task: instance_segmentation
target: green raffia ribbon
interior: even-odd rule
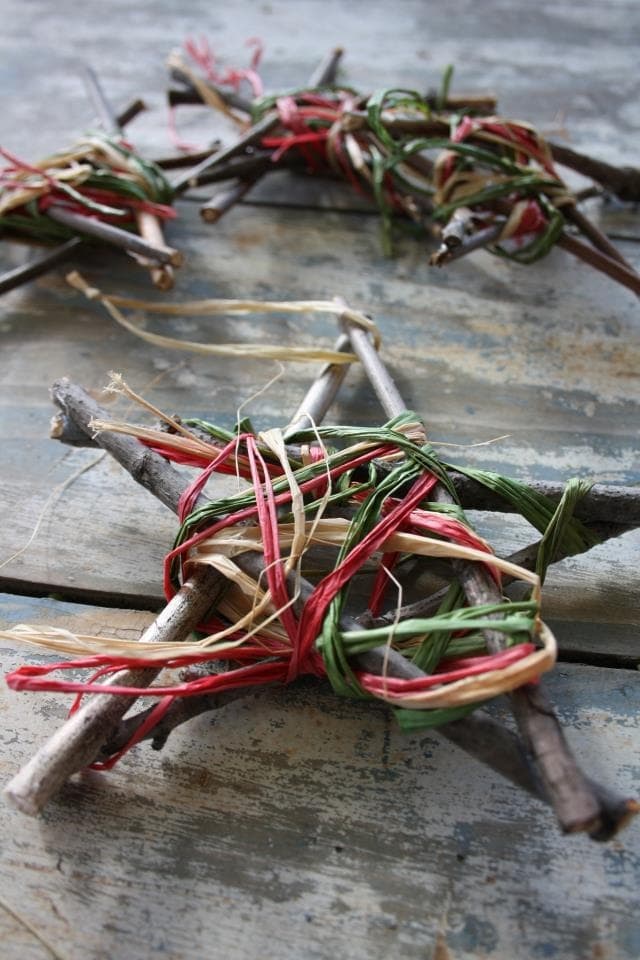
[[[436,221],[446,221],[459,206],[484,208],[500,198],[536,199],[548,222],[524,245],[511,250],[496,242],[487,249],[497,255],[524,264],[531,263],[545,256],[556,242],[564,226],[564,218],[552,199],[560,193],[566,198],[567,190],[562,182],[532,164],[516,162],[517,145],[502,144],[498,151],[467,141],[458,142],[446,137],[392,136],[383,120],[385,112],[394,111],[429,118],[433,112],[424,96],[413,89],[389,87],[375,92],[367,100],[365,109],[367,126],[363,148],[371,174],[370,189],[380,213],[383,251],[390,256],[393,252],[394,204],[392,190],[394,186],[411,193],[431,196],[436,192],[433,186],[419,183],[419,178],[411,178],[406,171],[406,164],[415,154],[430,150],[447,150],[456,154],[460,163],[471,168],[475,166],[500,174],[506,180],[496,184],[489,183],[474,193],[436,206],[432,213]],[[321,88],[297,88],[259,99],[252,107],[252,118],[255,123],[278,106],[278,99],[290,97],[300,104],[308,93],[320,94],[334,103],[338,112],[345,102],[344,94],[357,98],[356,91],[343,85],[329,85]],[[444,110],[453,78],[454,67],[450,64],[444,69],[436,101],[436,110]],[[304,118],[309,130],[329,129],[334,121],[321,116]],[[439,120],[449,119],[452,137],[461,116],[441,114]],[[366,132],[373,135],[366,139]]]
[[[366,471],[366,479],[359,481],[363,468],[357,472],[347,471],[334,485],[328,500],[334,504],[353,502],[354,493],[365,491],[370,495],[358,505],[335,562],[339,564],[379,521],[383,505],[389,497],[399,497],[425,470],[434,473],[455,499],[455,490],[448,473],[454,470],[467,475],[500,495],[543,534],[537,567],[540,577],[560,549],[565,556],[583,552],[598,540],[573,514],[576,502],[588,491],[590,484],[582,480],[569,481],[559,505],[521,482],[490,472],[441,462],[430,444],[418,445],[399,430],[419,421],[417,415],[408,410],[379,428],[325,426],[296,433],[298,442],[333,441],[346,445],[344,449],[327,449],[327,459],[304,465],[295,459],[290,461],[298,485],[326,473],[329,468],[346,465],[353,456],[352,444],[387,444],[402,451],[406,459],[394,464],[382,478],[372,463]],[[402,641],[402,653],[430,674],[444,657],[458,657],[486,652],[483,630],[499,630],[511,645],[529,641],[539,609],[533,599],[467,608],[459,584],[452,584],[436,614],[374,629],[341,631],[340,620],[348,595],[348,583],[331,601],[316,643],[333,689],[341,695],[359,698],[371,698],[361,687],[349,663],[349,657],[385,643]],[[193,511],[182,523],[175,542],[175,547],[215,520],[255,504],[255,492],[253,488],[211,502]],[[409,731],[434,726],[462,717],[481,704],[428,710],[393,708],[401,728]],[[235,434],[201,420],[186,421],[221,441],[228,442]],[[450,514],[468,523],[459,504],[446,505],[424,502],[421,507]],[[286,476],[272,480],[275,495],[289,488]],[[320,502],[305,502],[305,511],[313,516]],[[175,563],[172,572],[177,587],[178,569]]]

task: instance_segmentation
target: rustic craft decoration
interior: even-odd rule
[[[171,74],[182,85],[169,91],[169,104],[200,102],[238,118],[245,114],[247,127],[237,141],[184,174],[178,184],[181,190],[215,182],[229,183],[201,208],[202,219],[213,223],[247,194],[261,176],[284,166],[308,174],[339,176],[358,193],[371,197],[380,209],[384,249],[392,252],[392,228],[398,217],[409,217],[427,236],[436,224],[443,242],[430,261],[440,267],[481,247],[520,263],[533,263],[556,245],[639,294],[640,276],[604,234],[579,210],[578,199],[562,180],[556,165],[563,165],[591,178],[623,200],[640,200],[640,172],[634,168],[616,168],[558,144],[550,144],[533,126],[495,116],[496,99],[486,94],[453,97],[450,92],[452,69],[446,71],[440,92],[425,96],[407,89],[387,89],[368,96],[342,85],[329,83],[247,101],[237,95],[238,75],[216,78],[234,85],[229,92],[211,80],[211,57],[191,47],[187,49],[205,73],[204,77],[174,54],[170,62]],[[574,226],[584,239],[569,231]],[[343,51],[334,51],[335,63]]]
[[[258,685],[290,682],[303,672],[326,678],[343,695],[382,699],[392,705],[404,729],[443,725],[445,735],[473,709],[502,692],[510,695],[521,737],[536,770],[533,781],[523,770],[514,744],[485,717],[492,733],[488,743],[473,724],[452,734],[464,747],[531,789],[537,775],[564,831],[584,830],[599,840],[613,835],[640,807],[587,780],[576,765],[537,678],[554,664],[555,640],[540,618],[540,586],[548,561],[587,549],[597,540],[593,529],[573,517],[574,507],[590,486],[578,481],[567,486],[558,504],[531,488],[480,470],[469,471],[472,481],[518,508],[544,535],[533,551],[535,572],[496,556],[471,528],[457,499],[453,468],[438,458],[418,417],[406,409],[369,336],[346,312],[341,318],[349,339],[338,341],[338,351],[350,347],[367,372],[390,420],[380,429],[318,426],[345,373],[345,363],[326,368],[287,430],[231,434],[203,421],[181,423],[162,415],[121,383],[117,387],[161,417],[171,432],[110,421],[83,390],[64,380],[54,385],[53,396],[63,413],[54,434],[63,440],[68,429],[91,436],[179,516],[182,526],[165,565],[166,610],[136,644],[20,625],[6,635],[77,657],[54,665],[22,667],[7,678],[13,689],[104,694],[74,707],[70,720],[8,787],[9,796],[26,812],[37,813],[70,773],[91,763],[104,770],[134,744],[150,735],[159,747],[176,725],[204,710],[216,708]],[[405,609],[381,610],[391,582],[408,556],[435,557],[449,564],[454,580],[445,594]],[[347,609],[349,589],[364,563],[377,567],[367,611],[358,621]],[[236,473],[251,482],[246,492],[210,502],[201,491],[213,472]],[[328,571],[312,586],[306,578],[305,557],[319,545],[337,553]],[[503,596],[502,576],[527,582],[532,589],[527,600],[508,602]],[[50,674],[81,667],[98,670],[89,681],[61,680]],[[120,720],[140,694],[158,700],[151,710]],[[190,485],[166,461],[197,466],[202,472]],[[154,681],[164,668],[186,670],[180,682]],[[603,521],[609,534],[630,526],[624,525]],[[205,639],[188,640],[197,624]],[[227,669],[210,669],[222,659]]]
[[[123,127],[145,105],[138,101],[121,117],[116,116],[107,101],[93,71],[85,67],[84,76],[103,128],[86,135],[71,147],[35,163],[28,163],[0,147],[0,154],[6,163],[0,174],[0,236],[23,239],[39,244],[58,244],[53,252],[0,277],[0,292],[7,291],[47,271],[70,256],[83,240],[89,239],[121,247],[150,270],[154,284],[165,291],[173,285],[173,269],[183,263],[182,253],[165,243],[162,224],[175,217],[172,188],[159,165],[142,158],[124,138]]]
[[[152,344],[212,354],[329,361],[286,429],[257,433],[246,423],[233,434],[210,423],[166,417],[117,379],[114,387],[161,419],[159,429],[112,420],[83,389],[65,380],[55,382],[52,395],[60,410],[52,434],[63,442],[100,445],[178,516],[181,526],[163,569],[167,607],[136,643],[21,625],[2,635],[72,657],[57,663],[19,668],[7,678],[15,690],[74,692],[78,695],[67,722],[12,781],[6,792],[23,811],[37,814],[71,774],[87,766],[108,770],[131,746],[148,737],[158,749],[178,724],[265,685],[291,682],[303,673],[327,679],[340,695],[386,701],[407,731],[432,726],[520,786],[550,802],[562,830],[609,840],[640,808],[639,804],[587,778],[575,761],[539,678],[555,664],[556,641],[540,615],[541,586],[548,565],[640,524],[638,492],[571,481],[566,486],[528,485],[486,471],[457,467],[439,458],[419,417],[406,407],[378,352],[379,336],[371,319],[338,300],[309,302],[207,301],[161,306],[100,292],[75,273],[69,280],[89,298],[99,300],[118,323]],[[158,229],[166,201],[191,186],[235,177],[230,190],[202,208],[203,219],[214,222],[252,187],[258,177],[288,161],[313,173],[332,171],[374,198],[381,212],[385,245],[390,249],[394,214],[401,212],[426,229],[433,219],[442,225],[442,245],[432,258],[439,266],[482,245],[519,262],[532,262],[557,243],[639,293],[640,278],[603,235],[578,212],[576,201],[555,171],[556,151],[531,127],[490,116],[496,104],[485,94],[460,103],[449,94],[450,73],[438,93],[427,98],[399,89],[365,97],[333,84],[341,51],[334,51],[312,79],[309,89],[246,103],[236,89],[226,91],[174,58],[171,71],[182,82],[184,97],[208,102],[244,128],[235,145],[210,153],[173,185],[121,143],[115,122],[94,76],[88,80],[108,134],[90,138],[60,157],[30,168],[11,157],[0,196],[4,227],[57,235],[59,227],[106,236],[114,228],[104,220],[126,210],[143,233]],[[187,344],[150,332],[125,310],[183,314],[320,311],[337,315],[344,330],[335,348]],[[377,428],[320,425],[351,363],[358,359],[383,407],[385,423]],[[540,539],[515,557],[499,558],[468,522],[463,507],[517,511],[539,531]],[[401,602],[396,594],[409,564],[435,561],[450,585],[433,596]],[[172,249],[143,240],[127,247],[149,258],[159,287],[171,285]],[[202,491],[213,473],[231,473],[249,482],[246,490],[212,501]],[[507,694],[519,734],[512,734],[489,715],[472,713],[500,694]],[[357,609],[356,587],[365,573],[374,581],[363,609]],[[526,598],[509,600],[504,590],[514,580],[527,585]],[[200,471],[191,484],[170,463],[185,464]],[[57,676],[81,668],[95,671],[88,681]],[[256,57],[243,77],[259,93]],[[152,707],[127,715],[138,697],[152,697]],[[569,222],[583,231],[589,245],[567,232]],[[152,228],[142,226],[141,215],[155,218]],[[221,80],[237,88],[238,75]]]

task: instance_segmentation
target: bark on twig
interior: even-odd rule
[[[26,264],[9,271],[0,276],[0,294],[4,293],[16,288],[29,281],[47,273],[54,267],[68,260],[71,256],[82,244],[81,238],[75,237],[66,241],[54,249]]]
[[[250,179],[240,180],[230,185],[225,187],[216,194],[200,208],[200,215],[205,222],[210,224],[217,223],[221,217],[240,201],[253,187],[260,177],[259,175]]]
[[[613,525],[606,538],[617,536],[640,525],[640,487],[620,485],[595,484],[576,504],[574,514],[578,519],[590,524],[600,523]],[[449,475],[461,504],[464,509],[492,512],[517,513],[516,507],[498,493],[475,480],[453,470]],[[98,442],[76,426],[75,421],[59,410],[51,419],[50,437],[70,446],[81,447],[99,447]],[[527,482],[528,487],[556,503],[560,501],[566,485],[561,482],[532,480]],[[300,420],[296,414],[292,426],[287,429],[287,437],[293,437],[303,426],[294,426]],[[190,426],[189,429],[206,442],[212,442],[211,435]],[[388,464],[373,462],[377,472],[382,477],[389,471]],[[300,455],[300,447],[288,446],[289,454],[297,459]],[[340,368],[346,376],[347,365],[342,364]],[[361,474],[357,472],[353,475],[359,480]]]
[[[603,817],[602,802],[578,766],[567,743],[552,706],[540,685],[527,684],[510,693],[509,697],[519,730],[528,751],[535,761],[543,783],[563,832],[593,832],[599,830]],[[351,324],[345,324],[353,349],[361,361],[387,416],[392,417],[404,412],[406,407],[398,390],[365,332]],[[482,565],[454,560],[452,565],[470,605],[496,604],[501,602],[502,596],[491,576]],[[504,638],[499,632],[486,630],[484,634],[487,648],[492,654],[504,649]],[[440,486],[434,490],[436,500],[450,503],[451,497],[444,487]]]

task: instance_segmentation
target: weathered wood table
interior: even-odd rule
[[[82,775],[35,821],[5,805],[0,874],[1,955],[15,959],[274,957],[415,958],[636,958],[640,953],[640,828],[636,824],[607,846],[560,836],[549,811],[433,734],[402,736],[381,707],[345,702],[311,681],[238,702],[177,731],[161,754],[139,746],[109,775]],[[335,185],[311,186],[277,173],[215,227],[202,225],[195,196],[181,202],[170,239],[187,254],[174,296],[344,297],[374,315],[383,333],[385,355],[409,403],[424,416],[432,438],[458,445],[455,458],[528,478],[588,476],[607,483],[638,483],[640,318],[636,298],[559,251],[525,269],[479,253],[440,272],[428,267],[425,245],[407,236],[393,260],[382,257],[378,218]],[[453,62],[459,89],[495,89],[503,114],[533,121],[548,131],[566,127],[573,144],[612,161],[636,163],[640,116],[636,43],[640,15],[633,2],[526,5],[498,0],[484,3],[238,2],[227,10],[193,2],[183,14],[165,4],[4,2],[0,43],[0,144],[30,160],[65,144],[93,120],[76,68],[80,59],[91,62],[117,105],[141,94],[151,108],[130,127],[130,136],[148,156],[170,153],[163,100],[166,54],[189,34],[205,34],[227,62],[246,62],[245,38],[259,35],[267,45],[263,72],[270,90],[291,88],[337,42],[347,47],[343,78],[360,89],[437,86],[442,67]],[[48,439],[49,383],[63,374],[98,389],[116,369],[163,409],[234,424],[237,407],[275,374],[276,364],[208,360],[147,347],[69,289],[60,270],[1,298],[0,623],[36,622],[135,638],[161,604],[160,562],[174,535],[175,520],[111,462],[91,450],[67,449]],[[560,641],[561,661],[547,683],[578,757],[593,775],[631,795],[640,794],[637,532],[552,568],[543,608]],[[65,698],[2,692],[1,773],[5,783],[66,715]],[[121,254],[81,254],[74,263],[104,291],[149,295],[148,277]],[[224,324],[190,318],[167,324],[173,335],[197,339],[291,340],[300,334],[292,324]],[[294,364],[249,409],[261,427],[283,424],[305,391],[314,368]],[[381,415],[361,372],[354,367],[330,415],[334,422],[378,423]],[[592,208],[632,262],[640,265],[640,223],[626,210]],[[198,109],[179,114],[183,135],[201,142],[229,130]],[[478,518],[498,547],[527,542],[525,524]],[[34,657],[31,650],[3,645],[2,671]],[[24,262],[29,250],[1,244],[2,269]],[[330,344],[335,328],[318,320],[303,336]],[[487,447],[468,446],[505,434],[509,437]]]

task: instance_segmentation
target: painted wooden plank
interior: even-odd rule
[[[384,958],[521,958],[602,956],[623,960],[636,958],[640,928],[634,905],[640,866],[640,831],[636,824],[608,847],[558,835],[549,811],[442,741],[436,732],[403,737],[380,706],[344,701],[314,682],[300,682],[284,690],[270,691],[231,705],[214,717],[203,716],[177,731],[160,754],[139,746],[110,775],[84,774],[35,822],[6,808],[0,858],[3,912],[0,921],[6,957],[47,957],[33,929],[65,959],[164,955],[189,960],[212,948],[227,956]],[[640,790],[638,719],[640,684],[637,671],[600,669],[562,664],[548,683],[579,759],[596,776],[632,795]],[[64,698],[16,694],[3,690],[0,703],[3,718],[0,770],[6,780],[65,716]],[[5,623],[46,606],[49,619],[103,632],[116,626],[122,636],[140,628],[143,614],[15,598],[1,608]],[[25,659],[25,649],[5,647],[0,652],[3,672]]]

